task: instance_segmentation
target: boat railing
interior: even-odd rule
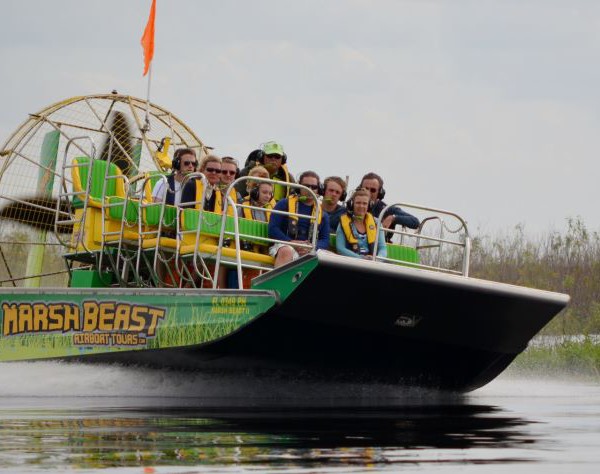
[[[226,216],[229,207],[233,208],[233,231],[227,231],[226,224],[226,218],[222,219],[217,250],[217,254],[215,266],[214,283],[215,288],[223,259],[223,248],[227,235],[234,239],[235,262],[238,279],[238,288],[243,289],[242,268],[246,268],[258,270],[265,270],[264,266],[242,261],[241,255],[241,240],[247,239],[258,240],[268,244],[285,243],[289,242],[271,238],[240,233],[239,228],[239,209],[247,208],[253,210],[267,211],[271,214],[277,214],[299,218],[310,219],[312,227],[311,244],[294,244],[298,247],[304,247],[310,252],[315,252],[318,236],[319,216],[322,211],[319,199],[312,189],[300,184],[252,176],[242,176],[233,181],[227,188],[224,194],[227,198],[224,201],[223,215]],[[264,183],[286,187],[289,189],[304,190],[310,194],[316,207],[314,216],[309,216],[297,213],[255,206],[248,204],[240,203],[236,204],[230,196],[236,185],[249,180],[257,184]]]
[[[92,181],[92,171],[93,160],[96,154],[96,148],[94,140],[89,136],[77,136],[69,139],[66,143],[61,166],[60,183],[58,199],[56,203],[54,225],[55,235],[59,243],[67,248],[76,248],[81,245],[87,253],[91,253],[91,249],[88,248],[83,237],[85,230],[84,222],[88,203],[88,198]],[[76,142],[84,140],[89,141],[91,149],[91,153],[87,155],[89,159],[85,165],[78,163],[68,162],[67,159],[70,146]],[[76,191],[73,187],[73,181],[66,177],[68,172],[70,174],[73,168],[80,168],[87,165],[87,177],[85,188]],[[62,239],[62,235],[59,230],[61,226],[73,226],[74,230],[70,242],[66,242]],[[82,217],[78,219],[75,216],[74,206],[73,202],[76,198],[83,202],[83,206]],[[67,207],[62,209],[61,204]],[[77,146],[81,151],[83,147]],[[77,230],[74,229],[78,226]]]
[[[377,231],[394,234],[400,236],[400,243],[404,244],[408,239],[414,241],[414,247],[425,260],[418,263],[410,263],[413,267],[439,271],[465,276],[469,276],[471,241],[466,221],[456,213],[446,210],[406,203],[393,203],[384,208],[377,219]],[[393,228],[383,228],[382,221],[384,217],[393,207],[400,207],[404,209],[416,210],[435,214],[422,219],[416,232],[409,232],[404,227],[400,230]],[[430,234],[424,232],[437,222],[437,229]],[[377,261],[395,262],[387,257],[377,257]],[[457,222],[457,227],[451,227],[446,220],[451,219]],[[378,239],[376,239],[374,246],[374,255],[377,255]],[[435,256],[430,253],[436,251]],[[456,262],[460,270],[456,269]],[[448,247],[449,251],[444,250]]]

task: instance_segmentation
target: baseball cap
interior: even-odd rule
[[[278,155],[283,156],[284,154],[283,146],[274,141],[270,141],[263,144],[262,150],[265,155],[270,155],[274,154]]]

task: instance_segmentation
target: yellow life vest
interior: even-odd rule
[[[351,250],[358,253],[358,241],[353,232],[351,227],[352,219],[347,213],[340,216],[340,224],[342,227],[347,244],[347,247]],[[367,237],[367,241],[369,246],[369,254],[373,256],[374,244],[377,237],[377,228],[375,220],[371,213],[367,213],[365,216],[365,225]]]
[[[250,220],[257,220],[254,213],[255,209],[251,209],[244,207],[243,210],[243,217]],[[275,204],[275,200],[271,198],[271,201],[264,206],[266,221],[268,222],[270,218],[270,209],[274,209],[273,208]],[[252,205],[249,195],[243,200],[243,204],[247,206]]]
[[[299,217],[290,215],[288,217],[288,236],[293,239],[297,238],[298,223]],[[288,198],[288,212],[298,214],[298,200],[299,196],[296,194],[291,194]],[[323,208],[319,207],[319,213],[317,217],[318,226],[320,225],[322,220],[322,209]],[[308,240],[311,240],[312,236],[313,226],[312,220],[309,226]],[[311,217],[315,218],[317,206],[316,203],[313,203],[312,208]]]
[[[290,188],[287,186],[279,185],[275,184],[273,191],[273,196],[276,201],[283,199],[289,196]],[[279,176],[275,175],[270,178],[276,181],[282,181],[287,183],[291,182],[289,172],[286,164],[282,164],[280,170],[283,170],[283,179]]]
[[[215,195],[215,206],[213,212],[218,214],[222,214],[223,210],[223,197],[220,189],[217,187],[212,190]],[[204,189],[202,180],[196,180],[196,201],[198,202],[197,206],[199,207],[202,200]],[[227,215],[233,215],[233,207],[228,205]],[[234,203],[238,200],[232,196]],[[236,193],[233,189],[231,193]]]

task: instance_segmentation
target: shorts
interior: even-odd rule
[[[292,261],[293,261],[299,258],[299,255],[295,248],[288,244],[282,243],[276,243],[270,247],[269,250],[269,255],[273,257],[274,258],[276,258],[278,251],[283,247],[289,247],[292,249],[293,253]]]

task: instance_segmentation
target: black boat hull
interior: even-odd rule
[[[267,313],[227,338],[201,346],[122,354],[91,355],[98,361],[121,361],[171,367],[223,372],[252,372],[297,378],[376,382],[425,386],[448,390],[469,391],[484,385],[503,371],[518,354],[526,348],[529,340],[567,304],[569,296],[417,269],[362,261],[322,253],[257,279],[257,288],[282,288],[282,280],[296,278],[298,282],[291,294]],[[299,277],[294,269],[310,263],[312,269]]]

